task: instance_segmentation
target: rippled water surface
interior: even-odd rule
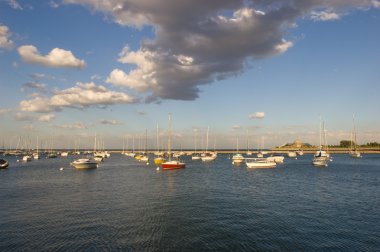
[[[284,163],[273,169],[247,169],[245,165],[233,166],[227,155],[219,155],[216,161],[207,164],[185,158],[187,169],[168,171],[157,171],[155,165],[145,165],[115,153],[95,170],[76,170],[68,165],[74,158],[43,159],[26,163],[17,163],[15,157],[10,158],[10,169],[0,171],[0,251],[67,251],[83,250],[90,251],[203,251],[207,250],[222,251],[380,251],[380,155],[367,155],[358,161],[345,155],[334,155],[334,161],[326,168],[316,168],[311,165],[311,155],[305,155],[296,159],[286,159]]]

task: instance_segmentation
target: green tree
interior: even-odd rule
[[[349,140],[341,140],[340,143],[340,147],[348,148],[349,147],[352,145],[354,145],[354,144],[353,140],[352,142]]]

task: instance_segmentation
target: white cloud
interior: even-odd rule
[[[55,119],[55,115],[53,114],[45,114],[43,115],[42,115],[38,117],[38,121],[43,122],[50,122]]]
[[[8,27],[4,25],[0,25],[0,48],[2,48],[9,49],[13,47],[13,42],[10,38],[11,34],[10,35],[9,29]]]
[[[63,124],[57,125],[59,124],[54,124],[48,125],[51,127],[60,129],[77,130],[81,129],[85,129],[89,128],[83,123],[81,122],[77,122],[73,124]]]
[[[53,1],[49,1],[49,6],[52,8],[58,8],[60,6],[57,2]]]
[[[48,54],[44,56],[39,53],[36,47],[29,45],[25,45],[18,48],[18,51],[23,61],[27,63],[36,64],[48,67],[61,68],[59,67],[66,68],[74,68],[83,69],[86,65],[85,61],[76,58],[71,51],[63,50],[65,49],[56,48],[52,49]]]
[[[92,81],[93,80],[101,80],[102,78],[103,77],[97,74],[95,74],[90,77]]]
[[[34,73],[30,75],[33,79],[42,79],[46,77],[46,74],[40,73]]]
[[[98,122],[101,124],[108,125],[119,125],[122,123],[116,120],[110,120],[104,119]]]
[[[249,114],[249,119],[263,119],[265,117],[265,113],[263,112],[256,112],[254,113],[250,115]]]
[[[318,12],[312,12],[310,18],[315,21],[327,21],[338,20],[340,19],[340,15],[334,12],[325,11],[322,11]]]
[[[38,96],[30,100],[24,100],[20,102],[20,108],[22,111],[46,113],[56,111],[60,111],[64,108],[74,108],[81,109],[93,106],[104,106],[118,104],[128,104],[137,102],[136,99],[122,92],[111,91],[103,86],[97,86],[94,82],[86,83],[82,83],[78,82],[74,87],[62,90],[58,90],[50,97]]]
[[[23,7],[15,0],[7,0],[8,5],[12,8],[18,10],[23,10]]]

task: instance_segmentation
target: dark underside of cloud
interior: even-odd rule
[[[138,28],[145,26],[154,26],[155,35],[153,39],[141,41],[139,50],[132,51],[127,45],[120,54],[119,61],[126,64],[131,64],[136,67],[128,73],[121,69],[114,69],[106,81],[114,85],[126,87],[146,95],[149,101],[164,99],[195,100],[200,92],[200,86],[212,83],[216,81],[240,74],[245,70],[247,61],[269,57],[283,53],[293,46],[293,42],[286,39],[285,35],[300,18],[309,18],[313,15],[314,20],[325,21],[339,18],[339,13],[356,8],[362,8],[378,7],[378,1],[368,0],[281,0],[243,0],[160,0],[111,0],[107,1],[93,0],[65,0],[70,4],[81,4],[93,10],[101,12],[113,18],[116,23],[125,26],[132,26]]]

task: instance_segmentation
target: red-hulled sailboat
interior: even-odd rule
[[[171,114],[169,114],[169,131],[168,148],[169,160],[166,162],[162,163],[162,168],[163,170],[176,169],[180,169],[185,168],[186,164],[177,160],[171,160],[171,123]]]

